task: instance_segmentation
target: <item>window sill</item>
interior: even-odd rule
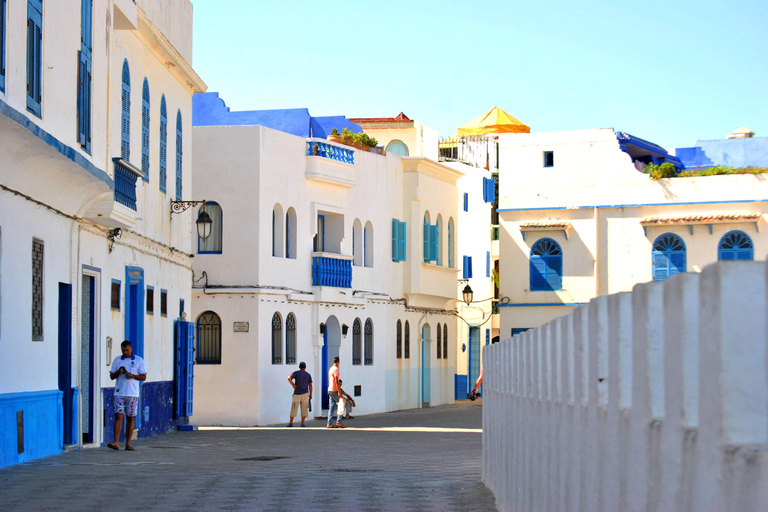
[[[458,273],[459,269],[435,264],[431,263],[422,262],[422,268],[427,269],[431,269],[436,270],[447,273]]]

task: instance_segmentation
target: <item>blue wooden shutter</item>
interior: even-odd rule
[[[423,225],[423,258],[424,262],[429,262],[430,250],[430,226],[427,222],[425,217]]]
[[[495,181],[491,178],[487,178],[483,177],[483,200],[487,203],[491,203],[495,201]]]
[[[463,255],[463,279],[470,279],[473,277],[472,266],[472,256]]]
[[[130,74],[128,62],[124,59],[122,75],[122,92],[121,103],[122,107],[121,118],[121,158],[126,161],[130,161]]]
[[[486,258],[486,277],[490,277],[490,270],[491,264],[490,262],[491,258],[490,251],[487,251]]]
[[[28,0],[27,41],[27,109],[38,117],[41,117],[41,84],[42,62],[41,58],[42,38],[42,0]]]
[[[682,273],[686,272],[686,255],[684,251],[673,251],[668,255],[669,261],[669,277]]]
[[[397,262],[406,260],[406,229],[405,222],[401,222],[393,218],[392,223],[392,260]]]
[[[400,261],[406,261],[407,258],[406,253],[407,248],[406,235],[406,222],[398,222],[398,226],[399,258]]]
[[[662,281],[669,276],[669,270],[668,259],[663,251],[653,251],[652,257],[653,267],[653,280],[658,281]]]
[[[159,188],[162,193],[166,193],[167,173],[167,112],[165,98],[163,94],[161,98],[160,119],[160,131],[159,172]]]
[[[142,153],[141,168],[144,175],[142,179],[146,182],[149,182],[149,173],[150,169],[149,154],[149,146],[150,108],[149,86],[146,77],[143,84],[142,97]]]
[[[398,231],[398,226],[399,222],[395,219],[392,219],[392,261],[400,261],[399,256]],[[354,228],[353,230],[353,254],[354,252]]]
[[[430,261],[437,261],[438,245],[438,225],[437,224],[433,225],[430,225]]]
[[[92,56],[92,0],[81,0],[81,48],[79,53],[78,72],[78,94],[77,98],[78,116],[78,143],[90,152],[91,142],[91,108]]]
[[[176,201],[182,201],[182,119],[180,110],[177,111],[176,132]]]
[[[531,255],[530,260],[530,291],[543,291],[548,289],[547,278],[546,279],[547,267],[545,257],[536,255]]]
[[[0,91],[5,91],[5,26],[6,0],[0,0]]]
[[[468,193],[464,193],[464,203],[463,208],[465,212],[468,211]]]
[[[194,374],[194,328],[195,324],[191,322],[186,322],[186,388],[185,413],[184,415],[188,417],[193,415],[193,396]]]
[[[551,255],[545,257],[546,269],[546,277],[547,289],[553,291],[562,289],[562,255]]]
[[[174,339],[176,352],[175,357],[174,377],[175,397],[175,416],[178,418],[184,416],[184,393],[186,380],[184,378],[186,366],[185,359],[186,353],[184,331],[185,322],[177,319],[174,323]]]

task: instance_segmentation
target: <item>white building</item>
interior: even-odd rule
[[[644,164],[669,162],[678,168],[682,162],[659,146],[628,134],[607,129],[500,135],[500,293],[509,299],[501,308],[501,338],[547,323],[598,296],[631,290],[636,283],[663,279],[680,272],[695,271],[719,259],[764,259],[768,249],[768,237],[765,233],[765,216],[768,211],[768,186],[763,175],[732,175],[664,178],[654,181],[641,171]],[[730,151],[743,156],[745,146],[755,158],[765,156],[768,146],[757,139],[737,139],[677,152],[710,164]]]
[[[215,221],[212,238],[199,244],[194,262],[196,282],[192,292],[197,331],[194,423],[203,424],[251,425],[277,423],[287,420],[291,390],[285,380],[304,360],[314,380],[313,410],[318,414],[326,405],[327,371],[333,356],[340,356],[343,387],[356,397],[360,414],[452,403],[456,357],[454,349],[457,269],[449,266],[447,254],[456,254],[446,231],[455,228],[458,215],[456,182],[462,174],[428,159],[380,155],[325,141],[332,128],[360,128],[343,118],[314,118],[305,110],[230,112],[215,93],[206,93],[194,96],[194,196],[210,202],[203,207]]]
[[[135,351],[147,361],[148,379],[142,387],[137,436],[142,437],[173,429],[179,421],[174,396],[174,319],[190,300],[191,278],[190,213],[171,215],[171,199],[188,199],[191,186],[191,96],[206,87],[192,69],[192,5],[189,1],[115,0],[84,0],[73,2],[42,0],[3,0],[0,5],[0,233],[0,354],[3,364],[0,383],[0,467],[60,452],[65,445],[96,446],[112,440],[112,383],[107,370],[123,339],[131,339]]]

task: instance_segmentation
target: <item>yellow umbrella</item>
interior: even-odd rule
[[[462,126],[458,130],[458,136],[468,136],[501,133],[530,133],[530,127],[524,124],[498,107],[493,107],[490,111],[476,118]]]

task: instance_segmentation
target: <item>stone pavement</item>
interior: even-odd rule
[[[321,420],[307,420],[308,428],[263,427],[176,432],[135,441],[135,452],[115,451],[106,448],[78,450],[0,470],[0,510],[109,510],[174,511],[200,510],[403,511],[496,511],[494,496],[481,482],[481,400],[431,408],[361,416],[346,422],[349,428],[329,430]]]

